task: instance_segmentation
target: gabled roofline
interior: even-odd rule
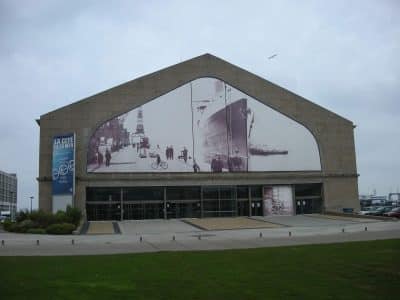
[[[144,81],[153,77],[158,73],[170,72],[179,66],[180,67],[187,65],[193,64],[194,62],[208,64],[213,63],[209,61],[221,62],[227,66],[232,67],[238,70],[261,80],[267,85],[274,87],[303,100],[314,106],[318,107],[322,111],[331,114],[341,119],[346,122],[353,124],[353,122],[303,97],[285,88],[271,82],[260,76],[250,72],[242,68],[228,62],[220,58],[208,53],[201,55],[179,63],[170,66],[148,74],[139,77],[129,81],[123,83],[106,90],[100,92],[87,97],[72,103],[49,112],[42,115],[40,118],[42,118],[65,109],[87,101],[91,101],[97,96],[109,93],[122,87],[130,84],[136,81]],[[36,120],[36,121],[40,127],[40,120]],[[207,74],[211,77],[212,77],[212,74]],[[224,77],[219,79],[224,80]],[[241,88],[239,87],[233,86],[236,88]],[[258,98],[251,95],[252,96],[257,99]]]

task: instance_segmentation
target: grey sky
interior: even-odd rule
[[[37,202],[38,149],[39,129],[34,120],[45,113],[137,77],[207,52],[215,55],[263,77],[353,121],[357,126],[355,131],[360,193],[366,193],[376,189],[379,195],[400,189],[399,175],[400,161],[397,155],[400,149],[399,111],[400,77],[400,1],[144,1],[0,1],[0,125],[3,130],[0,142],[0,169],[7,172],[17,172],[19,181],[18,198],[20,208],[29,206],[29,196],[34,195]],[[267,60],[273,53],[278,53],[277,57]]]

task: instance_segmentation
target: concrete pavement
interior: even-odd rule
[[[5,233],[0,233],[0,240],[4,240],[4,245],[0,245],[0,256],[83,255],[152,252],[167,251],[217,250],[230,249],[236,249],[293,245],[328,243],[400,238],[400,222],[396,221],[357,222],[350,220],[328,220],[328,223],[324,223],[322,218],[302,216],[293,219],[279,218],[280,223],[286,222],[287,227],[273,228],[242,229],[213,231],[205,231],[178,220],[163,220],[125,221],[120,223],[122,234],[104,235],[74,235],[62,236],[40,235]],[[298,226],[288,226],[288,222],[297,223]],[[318,219],[317,224],[314,219]]]

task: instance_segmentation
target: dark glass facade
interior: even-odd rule
[[[118,220],[188,218],[219,217],[252,216],[263,216],[263,186],[259,185],[253,186],[194,186],[162,187],[158,186],[150,187],[88,187],[86,191],[86,210],[88,220]],[[322,204],[321,184],[309,184],[305,185],[295,185],[293,199],[296,204],[296,214],[321,212]]]

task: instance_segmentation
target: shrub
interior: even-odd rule
[[[46,228],[46,232],[49,234],[71,234],[75,229],[75,225],[70,223],[63,223],[59,224],[53,224],[49,226]]]
[[[16,217],[16,222],[21,222],[27,219],[29,219],[30,212],[29,214],[28,210],[22,210],[20,211],[19,211]]]
[[[37,210],[39,211],[33,211],[33,212],[29,214],[29,219],[36,223],[37,223],[38,227],[42,228],[46,228],[50,225],[57,223],[57,216],[49,212],[45,212],[41,210]]]
[[[66,212],[62,211],[57,211],[57,213],[55,215],[55,220],[57,224],[64,223],[72,223],[70,222],[69,222]]]
[[[27,230],[26,233],[35,234],[46,234],[46,230],[42,228],[31,228]]]
[[[11,219],[6,219],[3,224],[3,226],[4,230],[9,231],[13,231],[10,229],[12,229],[15,224],[15,223],[10,220]]]
[[[37,227],[37,224],[31,220],[27,219],[19,223],[16,223],[13,231],[21,233],[25,233],[26,232],[30,229]]]
[[[76,226],[78,226],[82,217],[82,211],[81,213],[80,209],[71,207],[72,206],[67,206],[66,213],[67,223],[71,223],[75,225]]]

